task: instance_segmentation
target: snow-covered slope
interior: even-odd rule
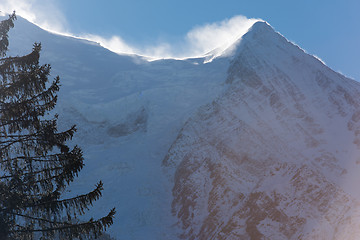
[[[195,112],[198,107],[210,101],[222,91],[229,64],[228,59],[220,58],[210,64],[203,64],[204,58],[182,60],[164,60],[149,62],[138,56],[118,55],[103,48],[95,43],[84,40],[52,34],[41,29],[19,17],[10,33],[10,55],[23,55],[30,51],[34,42],[42,42],[41,62],[51,64],[53,76],[59,75],[61,79],[61,87],[56,112],[60,114],[59,125],[64,129],[76,124],[78,129],[73,142],[80,145],[84,152],[86,165],[72,186],[69,195],[80,194],[92,189],[98,180],[103,180],[105,189],[103,196],[95,205],[91,213],[98,217],[106,213],[111,207],[116,207],[117,212],[114,224],[110,229],[111,236],[121,239],[160,239],[176,239],[174,235],[176,218],[171,215],[172,186],[164,176],[161,162],[185,121]]]
[[[264,22],[257,22],[243,38],[228,70],[227,82],[227,90],[212,102],[202,107],[184,126],[163,162],[169,172],[175,171],[172,211],[179,219],[179,223],[183,230],[182,239],[360,239],[360,191],[357,186],[360,179],[360,127],[360,84],[334,72],[317,60],[289,42]]]
[[[139,56],[117,55],[92,42],[48,33],[19,17],[10,33],[10,54],[21,55],[30,51],[34,41],[42,42],[41,62],[52,64],[52,75],[60,75],[62,85],[56,110],[60,115],[59,124],[63,129],[77,123],[78,129],[74,142],[83,148],[87,164],[67,194],[72,195],[89,191],[98,180],[103,180],[105,187],[104,195],[94,206],[91,213],[97,218],[113,207],[117,208],[116,220],[109,232],[118,239],[355,239],[359,234],[359,210],[360,192],[357,188],[360,168],[360,85],[329,69],[316,59],[290,43],[265,23],[259,22],[230,49],[236,52],[226,51],[223,56],[202,58],[181,60],[163,60],[148,62]]]

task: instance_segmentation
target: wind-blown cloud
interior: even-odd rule
[[[220,51],[223,51],[228,48],[238,39],[248,31],[248,30],[255,22],[261,19],[249,19],[244,16],[236,16],[226,20],[220,22],[208,24],[204,26],[200,26],[193,29],[187,34],[186,39],[188,43],[191,53],[195,55],[201,55],[207,53],[216,49]]]
[[[133,53],[148,56],[156,59],[163,58],[183,58],[203,56],[210,52],[215,50],[217,53],[221,53],[233,45],[233,43],[248,31],[248,30],[255,22],[261,19],[249,19],[244,16],[235,16],[231,18],[220,22],[207,24],[202,26],[198,26],[189,31],[179,43],[175,44],[164,42],[154,46],[137,47],[126,43],[119,36],[114,36],[110,39],[106,39],[99,36],[93,35],[84,36],[85,38],[92,39],[98,42],[103,46],[117,53]]]
[[[131,46],[126,43],[121,37],[117,36],[113,36],[110,38],[105,38],[98,35],[90,34],[84,34],[79,37],[85,39],[99,43],[104,47],[114,52],[128,54],[139,54],[139,50],[138,50]]]
[[[210,52],[217,54],[221,53],[227,49],[249,29],[254,23],[261,19],[249,19],[243,16],[235,16],[220,22],[211,23],[195,27],[188,32],[184,37],[175,43],[165,42],[155,45],[146,45],[138,46],[135,44],[128,43],[119,36],[114,36],[107,38],[94,34],[81,34],[71,33],[71,26],[67,23],[65,15],[61,12],[61,8],[57,4],[58,0],[1,0],[0,3],[0,11],[10,13],[15,9],[17,14],[45,29],[54,32],[65,35],[83,38],[100,43],[104,47],[114,52],[122,54],[136,54],[149,57],[153,59],[170,58],[183,58],[204,56]]]

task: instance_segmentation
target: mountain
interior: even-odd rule
[[[183,231],[182,239],[358,239],[360,235],[359,192],[357,185],[359,181],[360,131],[360,84],[336,73],[274,31],[267,23],[257,22],[243,37],[237,48],[236,56],[232,60],[228,70],[226,91],[210,103],[203,106],[188,120],[170,149],[163,163],[175,176],[174,181],[172,211],[178,218]]]
[[[67,128],[74,123],[79,129],[73,141],[83,147],[86,165],[66,195],[72,196],[86,192],[99,180],[103,180],[105,189],[102,199],[95,203],[90,215],[99,217],[112,207],[118,209],[115,222],[108,232],[114,237],[121,239],[355,239],[359,234],[359,206],[360,192],[357,187],[360,164],[360,115],[359,84],[333,71],[274,31],[267,23],[258,22],[223,55],[216,51],[205,57],[181,60],[165,59],[150,62],[140,56],[115,54],[93,42],[49,33],[19,17],[10,33],[10,55],[22,55],[30,51],[33,42],[42,42],[41,62],[51,64],[53,76],[60,75],[62,84],[55,112],[59,113],[60,128]]]
[[[114,225],[108,230],[111,235],[120,239],[152,239],[176,239],[175,233],[177,229],[175,224],[177,220],[171,213],[172,187],[163,171],[162,160],[185,122],[199,107],[210,101],[222,91],[229,64],[228,59],[220,58],[208,64],[203,64],[205,58],[178,60],[169,59],[150,62],[137,55],[121,55],[113,53],[94,42],[49,33],[19,17],[10,33],[10,55],[24,55],[30,51],[34,42],[42,42],[41,63],[51,63],[53,76],[60,75],[61,85],[55,112],[59,114],[59,129],[65,129],[76,123],[78,130],[73,140],[73,144],[78,144],[84,151],[85,167],[71,186],[71,192],[65,194],[72,196],[86,192],[101,179],[104,183],[103,197],[95,203],[90,215],[96,217],[103,216],[112,206],[117,208]]]

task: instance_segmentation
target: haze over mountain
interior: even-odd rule
[[[115,221],[109,232],[118,239],[353,239],[360,235],[359,207],[360,193],[355,184],[359,181],[360,117],[359,84],[333,71],[277,33],[266,22],[258,22],[226,52],[212,52],[206,57],[181,60],[168,59],[149,62],[139,56],[115,54],[92,42],[49,33],[19,17],[10,33],[10,55],[21,55],[29,52],[34,42],[41,42],[43,47],[41,61],[52,64],[52,75],[60,75],[62,85],[56,110],[60,115],[59,122],[63,128],[76,124],[79,130],[73,141],[84,149],[86,166],[68,194],[80,194],[87,191],[101,178],[104,182],[104,196],[95,204],[93,214],[97,216],[114,206],[118,209]]]

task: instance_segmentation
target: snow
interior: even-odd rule
[[[96,217],[104,216],[110,208],[116,207],[117,212],[115,222],[108,232],[113,236],[122,239],[155,239],[176,239],[175,234],[177,230],[175,226],[177,219],[171,215],[172,184],[164,174],[161,164],[163,159],[182,126],[198,107],[213,99],[222,91],[229,60],[222,57],[208,64],[203,64],[204,59],[168,60],[161,60],[149,62],[138,56],[120,55],[111,52],[89,41],[51,34],[19,17],[10,33],[10,55],[23,55],[30,51],[33,42],[41,42],[43,49],[41,55],[41,63],[51,63],[53,76],[59,75],[61,79],[61,87],[57,106],[55,110],[60,116],[59,125],[62,130],[74,124],[77,124],[78,131],[73,140],[73,144],[79,144],[84,152],[86,166],[65,195],[71,196],[91,190],[98,180],[103,180],[105,189],[102,198],[96,203],[90,213]]]
[[[41,41],[43,48],[40,62],[51,63],[53,76],[60,75],[62,85],[56,110],[60,116],[60,128],[65,129],[76,123],[78,130],[73,142],[83,147],[86,166],[65,195],[71,196],[89,191],[98,180],[103,180],[105,189],[103,196],[89,213],[97,218],[103,216],[114,206],[117,210],[115,224],[108,230],[112,236],[121,239],[177,239],[180,233],[205,239],[205,235],[219,238],[249,236],[244,226],[251,220],[258,232],[270,238],[289,239],[289,232],[295,231],[292,238],[306,236],[311,239],[327,236],[343,239],[357,236],[355,231],[332,231],[333,226],[358,227],[360,194],[355,183],[359,181],[360,128],[358,116],[360,111],[360,84],[333,71],[276,32],[266,22],[258,22],[240,39],[227,50],[215,50],[206,57],[180,60],[170,59],[149,62],[140,56],[115,54],[92,42],[48,33],[19,17],[10,33],[10,54],[21,55],[28,53],[34,41]],[[312,201],[320,194],[318,204]],[[232,232],[224,231],[235,226]],[[273,206],[264,211],[263,206]],[[246,219],[250,214],[254,214],[252,219]]]
[[[360,84],[336,73],[277,33],[266,22],[257,22],[241,40],[229,67],[227,79],[227,90],[221,94],[211,103],[200,109],[185,125],[169,151],[166,161],[166,167],[175,171],[173,211],[178,215],[186,238],[205,239],[209,238],[298,239],[357,239],[359,222],[359,191],[355,183],[359,181],[359,168],[356,162],[360,153],[358,135],[358,121]],[[190,191],[194,193],[189,201],[182,197]],[[212,226],[224,226],[218,230]],[[228,200],[224,204],[223,197]]]

